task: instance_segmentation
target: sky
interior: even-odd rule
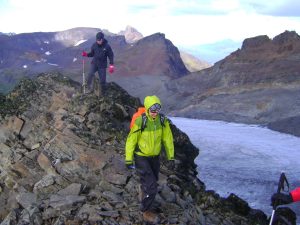
[[[87,0],[83,1],[75,0],[0,0],[0,32],[7,33],[49,32],[66,30],[76,27],[92,27],[109,30],[111,32],[116,33],[125,29],[127,25],[134,27],[145,36],[158,32],[164,33],[167,39],[171,40],[176,46],[194,46],[208,44],[225,40],[230,40],[241,43],[244,39],[260,35],[267,35],[271,38],[287,30],[295,31],[300,34],[300,0],[274,0],[270,1],[254,0],[109,0],[105,1],[101,0]]]

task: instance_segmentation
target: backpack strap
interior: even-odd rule
[[[139,131],[143,132],[146,127],[146,124],[148,119],[146,115],[146,113],[144,113],[140,116],[142,116],[142,121],[141,128],[133,132],[137,132]],[[160,120],[160,122],[163,129],[165,126],[164,122],[166,121],[164,120],[168,120],[170,123],[170,120],[163,114],[159,114]]]
[[[140,116],[142,116],[142,123],[141,128],[141,132],[143,132],[146,127],[147,119],[146,113],[144,113]]]
[[[141,115],[142,119],[141,128],[137,130],[134,131],[134,133],[139,131],[143,132],[146,127],[147,119],[146,113],[142,113]]]
[[[165,127],[164,120],[165,122],[166,116],[163,114],[159,114],[160,118],[160,122],[162,127]]]

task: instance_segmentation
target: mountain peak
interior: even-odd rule
[[[143,35],[136,29],[131,26],[127,25],[125,31],[121,31],[117,34],[122,35],[124,35],[127,42],[129,43],[133,43],[143,38]]]
[[[300,36],[294,31],[286,31],[278,35],[273,38],[273,43],[276,44],[280,44],[278,45],[282,44],[280,45],[290,42],[295,42],[300,41]]]

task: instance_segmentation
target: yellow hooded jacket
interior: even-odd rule
[[[174,151],[173,136],[170,127],[169,121],[166,118],[164,121],[164,127],[162,127],[160,120],[159,115],[154,119],[148,115],[148,108],[157,103],[162,104],[157,96],[147,96],[144,101],[144,105],[146,109],[147,122],[145,129],[141,133],[142,120],[142,116],[140,116],[136,119],[134,124],[127,138],[125,150],[125,156],[126,164],[133,164],[134,153],[140,156],[150,157],[159,155],[161,150],[161,144],[163,143],[165,148],[166,154],[168,160],[174,160]]]

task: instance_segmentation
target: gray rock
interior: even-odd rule
[[[82,184],[76,183],[72,183],[74,184],[71,184],[67,187],[66,188],[61,190],[58,192],[57,193],[57,194],[65,196],[66,195],[79,195],[81,191],[82,187]]]
[[[36,194],[32,193],[28,193],[30,192],[26,193],[21,193],[16,196],[17,202],[24,208],[28,208],[36,206],[39,204],[38,199]]]
[[[168,202],[174,202],[176,201],[176,197],[175,193],[171,190],[171,188],[166,185],[163,185],[162,189],[160,193],[161,196]]]
[[[51,195],[49,204],[50,204],[51,207],[58,209],[63,210],[71,208],[77,204],[82,204],[86,201],[86,197],[84,196],[71,195],[63,196],[55,194],[56,195]]]

